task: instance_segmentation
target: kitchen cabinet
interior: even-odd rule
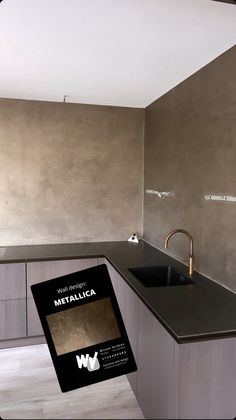
[[[173,418],[176,409],[177,369],[177,360],[178,348],[177,344],[164,328],[128,285],[124,280],[110,264],[106,262],[117,298],[130,342],[138,368],[137,372],[127,375],[132,388],[137,398],[144,415],[147,418]]]
[[[121,313],[126,329],[130,343],[136,362],[137,364],[138,329],[139,307],[140,301],[138,297],[119,274],[112,266],[109,262],[106,262],[113,286],[117,299]],[[137,381],[137,372],[134,372],[127,375],[127,377],[134,392],[136,393]]]
[[[9,339],[26,337],[26,299],[17,299],[15,300],[0,301],[0,340],[4,340]]]
[[[49,261],[33,262],[27,263],[27,317],[28,321],[27,336],[34,336],[43,335],[43,332],[36,308],[31,291],[30,286],[34,284],[58,277],[78,271],[97,265],[97,258],[93,258],[89,259],[84,259],[62,260]]]
[[[25,267],[25,263],[11,263],[9,264],[0,264],[0,300],[3,301],[13,299],[26,299],[26,290]]]
[[[139,311],[140,309],[139,318],[138,354],[137,390],[136,395],[145,418],[151,419],[156,418],[165,419],[176,418],[176,404],[178,357],[178,345],[170,335],[153,315],[145,305],[140,300]]]
[[[166,318],[162,316],[163,322],[171,328],[170,319],[178,319],[176,331],[172,327],[173,337],[157,318],[160,314],[155,304],[154,293],[150,291],[152,298],[148,300],[145,292],[146,305],[133,290],[137,285],[134,278],[127,277],[127,282],[105,258],[88,258],[82,259],[31,262],[27,263],[0,263],[0,341],[0,346],[32,344],[44,339],[31,292],[30,285],[102,263],[107,265],[137,365],[138,371],[127,376],[146,418],[196,419],[207,418],[236,418],[236,333],[234,321],[235,315],[234,296],[200,276],[200,281],[194,292],[194,304],[200,308],[199,315],[200,328],[195,314],[195,321],[191,317],[191,309],[188,314],[189,323],[180,324],[183,316],[180,308],[176,311],[173,300],[168,300],[168,290],[165,295]],[[130,248],[126,249],[124,261],[118,244],[119,258],[113,260],[113,255],[108,256],[124,275],[128,274],[123,267],[137,265],[136,260],[141,261],[147,245],[143,244],[137,248],[137,256],[132,255]],[[156,250],[158,261],[163,261],[163,255]],[[180,294],[182,289],[176,289],[176,297],[182,299]],[[178,336],[183,336],[183,341],[180,345],[176,340]],[[137,293],[142,295],[143,287],[137,287]],[[196,342],[188,342],[192,335]],[[148,309],[150,304],[156,316]],[[200,333],[196,337],[196,324]],[[127,258],[127,252],[131,253],[130,259]],[[219,317],[218,312],[226,315]],[[103,249],[97,253],[103,255]],[[202,316],[202,309],[207,316]]]
[[[152,313],[111,265],[107,263],[108,268],[126,328],[138,368],[137,372],[127,375],[145,418],[154,419],[219,419],[236,418],[236,382],[235,378],[236,368],[236,337],[190,343],[178,344]]]
[[[116,297],[119,304],[119,305],[122,304],[122,299],[121,286],[122,282],[119,280],[121,280],[121,276],[118,273],[109,262],[105,259],[99,258],[98,260],[98,264],[103,264],[105,263],[107,267],[111,280]]]
[[[236,379],[236,337],[191,343],[181,344],[179,347],[178,372],[178,385],[177,390],[178,414],[177,418],[184,419],[228,419],[236,417]]]
[[[126,283],[122,278],[121,289],[121,296],[123,297],[120,301],[120,307],[122,315],[130,342],[136,362],[137,364],[138,356],[138,334],[139,306],[140,302],[138,297]],[[127,375],[128,379],[133,390],[136,394],[137,380],[137,372],[134,372]]]
[[[137,372],[126,375],[137,398],[144,415],[147,418],[175,418],[176,406],[178,346],[176,342],[142,302],[118,273],[113,268],[109,266],[109,271],[115,285],[117,297],[120,308],[130,342],[138,368]]]
[[[26,288],[25,267],[25,263],[14,263],[10,264],[1,264],[0,267],[0,340],[26,337]]]

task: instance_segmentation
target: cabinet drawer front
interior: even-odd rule
[[[26,337],[26,299],[20,299],[17,300],[0,301],[0,340],[11,339],[17,338]]]
[[[137,344],[138,346],[138,332],[139,310],[139,303],[140,301],[137,295],[132,290],[125,281],[107,260],[105,262],[107,266],[119,306],[124,323],[136,362],[138,364]],[[127,375],[129,381],[135,394],[136,392],[137,372],[134,372]],[[99,257],[98,264],[103,263]]]
[[[121,301],[123,297],[121,292],[121,288],[120,284],[125,281],[122,278],[110,263],[106,260],[105,259],[105,263],[107,266],[108,271],[110,276],[114,291],[116,295],[117,300],[120,306],[120,301]],[[98,263],[101,264],[101,263],[98,259]]]
[[[33,298],[29,298],[28,300],[27,298],[27,304],[28,324],[28,329],[27,334],[29,337],[32,336],[44,335],[41,325],[41,324],[36,307],[35,303]]]
[[[25,263],[15,263],[11,264],[0,264],[0,300],[3,301],[11,299],[17,299],[26,298],[26,288],[25,267]]]
[[[27,264],[27,297],[32,297],[30,286],[36,283],[38,283],[61,276],[78,271],[97,265],[97,258],[92,258],[90,259],[84,259],[62,260],[53,261],[33,262]]]

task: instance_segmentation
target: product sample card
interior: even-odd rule
[[[135,371],[137,369],[125,328],[106,265],[102,264],[91,268],[33,285],[31,288],[56,372],[61,389],[64,392]]]

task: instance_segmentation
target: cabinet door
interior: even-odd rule
[[[25,263],[13,263],[11,264],[0,264],[0,340],[12,339],[26,336],[26,286]]]
[[[0,301],[0,340],[4,340],[9,339],[25,337],[26,335],[26,299],[19,299],[15,300]]]
[[[176,418],[177,410],[177,376],[178,348],[177,344],[144,304],[140,300],[140,318],[138,342],[138,364],[137,387],[137,398],[145,418],[152,419],[172,419]]]
[[[27,263],[27,304],[28,326],[28,336],[43,335],[43,331],[41,325],[32,295],[30,287],[33,284],[37,283],[58,277],[71,273],[85,269],[97,265],[97,258],[90,259],[83,259],[63,260],[51,261],[37,262]]]
[[[139,318],[139,309],[140,301],[138,297],[123,279],[121,277],[120,282],[120,308],[126,329],[132,349],[135,359],[137,365],[138,367],[138,340]],[[137,372],[134,372],[127,375],[127,377],[134,392],[136,395],[137,379]]]
[[[121,290],[120,286],[121,280],[124,281],[118,273],[110,263],[106,260],[105,259],[105,263],[107,266],[108,270],[111,280],[116,297],[119,304],[120,306],[121,304],[122,298],[120,294],[121,294]],[[101,259],[99,259],[98,264],[100,260]]]
[[[179,352],[178,399],[178,419],[226,419],[235,418],[236,414],[236,404],[235,400],[236,392],[236,337],[230,337],[226,339],[222,339],[192,343],[180,344]]]
[[[15,299],[26,298],[26,284],[25,267],[25,263],[13,263],[11,264],[0,264],[0,300],[6,300]]]
[[[137,354],[138,330],[139,308],[139,298],[135,293],[125,281],[111,265],[110,263],[106,262],[113,286],[117,299],[121,313],[126,329],[131,346],[137,365],[138,365]],[[127,377],[134,392],[136,393],[136,384],[137,372],[133,372],[135,373],[128,374]]]

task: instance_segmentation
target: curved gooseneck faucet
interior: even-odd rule
[[[165,240],[164,246],[166,250],[168,248],[168,244],[170,237],[176,233],[181,233],[186,234],[189,239],[189,275],[192,276],[193,272],[193,261],[194,257],[193,250],[193,240],[192,236],[187,230],[181,229],[175,229],[168,234]]]

